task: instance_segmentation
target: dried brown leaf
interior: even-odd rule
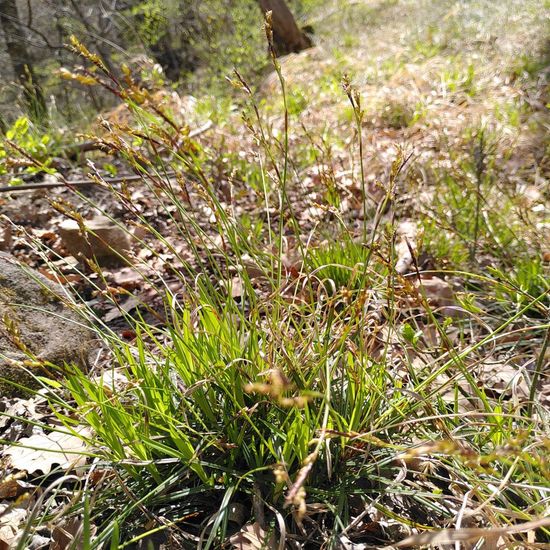
[[[52,534],[52,543],[50,546],[50,550],[64,550],[68,548],[78,548],[82,547],[83,539],[83,521],[78,518],[71,518],[54,527]],[[96,526],[91,526],[92,535],[96,530]]]
[[[0,550],[6,549],[7,550],[14,547],[21,532],[20,526],[25,520],[28,514],[28,510],[26,508],[18,507],[10,507],[10,505],[2,503],[0,506]]]
[[[9,456],[12,466],[18,470],[33,473],[39,470],[45,474],[50,472],[54,464],[58,464],[65,470],[84,465],[87,457],[81,454],[87,449],[87,445],[82,438],[70,434],[58,432],[52,432],[48,434],[43,433],[34,435],[28,438],[22,438],[17,445],[12,445],[5,450],[4,455]],[[82,429],[78,431],[84,437],[89,435],[88,430]]]
[[[229,539],[234,548],[241,550],[275,550],[278,546],[273,533],[270,535],[260,526],[258,522],[244,525],[241,530]]]
[[[392,546],[399,548],[414,547],[429,545],[433,545],[450,544],[456,542],[461,542],[476,541],[481,539],[485,539],[486,545],[497,542],[500,537],[533,530],[550,525],[550,517],[547,517],[520,524],[502,528],[475,528],[447,529],[414,535]]]

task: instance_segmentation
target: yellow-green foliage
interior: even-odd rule
[[[20,116],[6,133],[6,140],[0,143],[0,174],[10,174],[16,172],[30,174],[40,172],[55,173],[55,169],[50,166],[52,151],[54,145],[52,135],[47,133],[43,133],[25,116]],[[14,185],[21,183],[20,177],[12,177],[9,183]]]

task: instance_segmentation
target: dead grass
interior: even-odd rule
[[[546,361],[548,297],[546,246],[548,235],[548,75],[544,37],[546,11],[535,2],[389,1],[330,3],[316,19],[318,46],[281,62],[288,92],[283,97],[277,75],[270,77],[240,104],[245,118],[228,107],[212,132],[178,158],[194,178],[184,199],[172,193],[173,180],[160,174],[143,181],[150,193],[112,190],[148,232],[138,259],[151,277],[159,275],[160,300],[174,325],[168,331],[138,319],[128,319],[139,334],[131,344],[109,333],[126,378],[123,392],[107,392],[103,384],[77,373],[72,377],[64,422],[91,422],[106,470],[118,473],[92,490],[104,512],[112,495],[125,501],[114,519],[106,512],[93,518],[102,529],[94,544],[127,541],[142,525],[134,504],[145,502],[157,524],[170,533],[172,517],[191,519],[174,535],[211,546],[227,542],[230,502],[245,508],[250,520],[238,533],[260,531],[310,547],[376,548],[421,530],[428,533],[412,544],[472,538],[525,548],[547,543],[549,533],[538,519],[547,514],[549,382],[542,369]],[[117,151],[131,161],[140,154],[120,140]],[[149,126],[156,138],[170,145],[172,136]],[[344,73],[350,74],[356,88],[341,89]],[[153,196],[166,211],[164,218],[151,208]],[[204,98],[199,106],[205,114],[215,104]],[[134,521],[125,533],[119,518]],[[106,300],[119,300],[106,286]],[[129,448],[140,461],[126,460]]]

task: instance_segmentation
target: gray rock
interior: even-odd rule
[[[12,256],[0,252],[0,397],[23,396],[25,391],[13,383],[31,389],[41,387],[32,374],[49,377],[61,375],[65,364],[77,365],[81,369],[86,369],[88,356],[92,348],[94,339],[93,332],[84,325],[82,318],[61,300],[61,287],[47,279],[35,271],[18,263]]]
[[[12,233],[11,224],[4,227],[0,226],[0,250],[7,250],[11,247],[12,241]]]
[[[126,257],[131,247],[129,233],[105,216],[98,216],[85,222],[86,232],[82,233],[81,229],[75,220],[66,220],[59,225],[59,232],[63,245],[76,259],[89,258],[95,258],[98,264],[104,266],[118,266],[127,264]]]

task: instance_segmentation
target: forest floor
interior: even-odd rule
[[[87,374],[63,366],[65,382],[46,382],[35,396],[1,400],[0,433],[4,459],[0,465],[0,548],[273,548],[328,548],[359,549],[433,546],[437,548],[546,548],[550,542],[549,463],[550,380],[548,374],[550,111],[550,6],[533,0],[486,1],[380,0],[329,3],[313,17],[316,47],[281,59],[280,68],[258,83],[244,83],[236,74],[227,97],[193,98],[164,91],[146,92],[130,81],[122,85],[127,105],[108,112],[87,131],[105,151],[88,152],[34,183],[64,181],[64,187],[5,193],[0,196],[3,226],[12,228],[7,251],[73,292],[76,307],[95,328],[99,342]],[[100,266],[71,255],[59,229],[67,219],[89,220],[100,214],[132,238],[132,249],[118,266]],[[53,434],[65,434],[62,452]]]

